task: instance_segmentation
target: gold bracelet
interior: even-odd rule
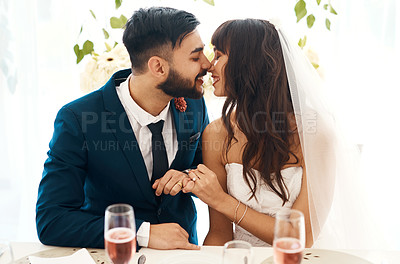
[[[237,212],[241,202],[239,200],[238,203],[235,209],[234,218],[232,222],[233,223],[237,222],[236,221],[237,216]]]
[[[248,208],[247,204],[244,212],[244,213],[240,219],[237,223],[237,225],[239,225],[241,221],[242,221],[246,214],[248,209]]]

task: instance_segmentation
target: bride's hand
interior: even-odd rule
[[[183,179],[183,185],[184,187],[182,191],[185,193],[190,192],[194,193],[196,196],[211,207],[217,206],[226,194],[222,188],[215,173],[202,164],[199,164],[197,168],[189,172],[189,178]]]

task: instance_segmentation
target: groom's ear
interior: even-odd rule
[[[162,58],[158,56],[152,56],[148,61],[148,68],[150,72],[154,77],[163,79],[167,77],[168,76],[169,66],[167,61]]]

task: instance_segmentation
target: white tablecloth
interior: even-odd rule
[[[366,250],[337,250],[340,251],[357,256],[376,264],[400,264],[400,251],[388,251]],[[39,252],[43,252],[48,251],[57,252],[57,248],[61,252],[65,252],[70,248],[52,247],[43,245],[39,243],[21,242],[12,242],[11,244],[14,254],[15,260],[21,259],[30,255],[36,254]],[[137,259],[141,254],[145,254],[147,260],[145,264],[154,264],[159,263],[168,257],[175,256],[179,254],[186,254],[189,252],[185,250],[157,250],[142,248],[139,253],[136,254],[133,263],[137,264]],[[254,264],[259,264],[273,254],[272,248],[261,247],[259,248],[254,248]],[[222,256],[222,247],[208,246],[203,246],[200,251],[196,252],[206,253],[212,255],[218,255]],[[98,254],[104,254],[104,250],[96,250]],[[71,249],[71,255],[72,253],[72,247]]]

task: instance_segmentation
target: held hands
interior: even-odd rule
[[[150,234],[148,247],[156,249],[187,249],[198,250],[201,248],[199,246],[189,243],[189,235],[179,224],[173,223],[165,223],[167,224],[150,225]],[[163,177],[155,181],[152,187],[155,191],[156,195],[159,196],[163,193],[165,194],[169,194],[173,196],[180,192],[183,186],[181,181],[188,176],[184,173],[179,171],[173,170],[169,170]]]
[[[181,249],[198,250],[201,248],[199,246],[192,244],[188,241],[189,237],[188,233],[177,223],[166,223],[162,224],[155,224],[150,226],[150,234],[148,246],[149,248],[158,249]],[[155,191],[156,195],[159,196],[163,193],[165,194],[169,194],[173,196],[180,192],[183,186],[182,183],[182,179],[187,178],[187,174],[179,171],[173,170],[169,170],[163,177],[155,181],[152,187]]]
[[[183,187],[183,179],[187,178],[187,174],[184,173],[176,170],[170,170],[161,178],[156,180],[151,188],[155,189],[155,193],[158,197],[159,196],[163,193],[167,195],[169,194],[173,196],[180,192]]]
[[[186,193],[191,192],[195,194],[195,195],[209,206],[214,208],[220,204],[226,194],[222,188],[215,173],[204,165],[200,164],[195,170],[190,170],[189,175],[183,181],[183,188],[182,192]]]
[[[179,224],[173,223],[165,223],[163,224],[155,224],[150,226],[150,234],[148,246],[149,248],[158,249],[180,249],[199,250],[200,246],[195,245],[188,242],[189,235]]]
[[[168,194],[173,196],[180,192],[187,193],[192,192],[200,199],[211,207],[217,206],[225,194],[226,195],[221,186],[215,173],[202,164],[200,164],[196,169],[190,170],[188,175],[182,172],[174,170],[170,170],[161,178],[155,181],[152,187],[157,190],[155,192],[158,197],[161,193]]]
[[[197,169],[191,170],[188,174],[174,170],[170,170],[161,178],[155,181],[152,187],[154,189],[157,196],[161,195],[162,193],[173,196],[177,194],[181,191],[185,193],[191,192],[211,207],[217,206],[226,194],[222,188],[215,173],[202,164],[200,164]],[[179,224],[173,223],[164,223],[166,224],[150,225],[150,236],[148,246],[149,248],[160,249],[183,249],[200,250],[199,246],[192,244],[188,242],[189,235]]]

